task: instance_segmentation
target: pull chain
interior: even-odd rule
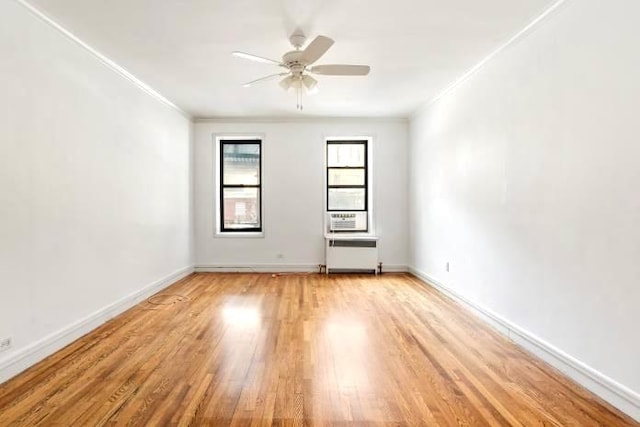
[[[297,99],[297,109],[301,111],[303,110],[302,99],[302,88],[300,84],[296,89]]]

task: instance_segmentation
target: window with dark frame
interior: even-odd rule
[[[233,139],[219,139],[220,177],[220,198],[219,202],[220,232],[262,232],[261,203],[262,194],[261,181],[261,169],[262,159],[261,145],[262,141],[258,139],[239,140]]]
[[[368,171],[367,140],[327,140],[326,148],[327,152],[327,211],[332,212],[340,211],[351,212],[366,212],[368,208]]]

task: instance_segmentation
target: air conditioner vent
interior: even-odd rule
[[[364,248],[377,248],[377,240],[364,240],[360,239],[356,240],[354,239],[352,240],[329,240],[329,247],[341,247]]]
[[[329,213],[329,231],[333,232],[335,231],[339,232],[344,231],[360,231],[364,232],[367,231],[367,212],[361,211],[357,212],[333,212]]]

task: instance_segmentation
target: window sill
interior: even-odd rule
[[[378,241],[379,237],[373,233],[369,232],[334,232],[336,233],[326,232],[325,235],[325,239],[333,239],[337,240],[344,239],[350,239],[354,240],[363,239],[368,240],[373,239]]]
[[[216,232],[214,235],[215,238],[264,238],[264,232]]]

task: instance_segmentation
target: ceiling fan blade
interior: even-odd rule
[[[315,66],[310,68],[309,71],[316,74],[326,75],[347,76],[363,76],[369,74],[370,68],[371,67],[364,65],[330,64],[332,65],[321,65]]]
[[[273,79],[277,77],[283,76],[289,74],[287,73],[276,73],[278,74],[274,74],[263,77],[243,84],[243,87],[249,87],[256,83]]]
[[[308,65],[309,65],[317,61],[320,57],[324,55],[329,48],[334,44],[333,40],[325,36],[320,35],[315,38],[306,48],[302,53],[301,59]]]
[[[274,60],[243,52],[237,51],[235,51],[231,54],[237,57],[263,63],[278,65],[280,66],[283,65],[280,61]]]

